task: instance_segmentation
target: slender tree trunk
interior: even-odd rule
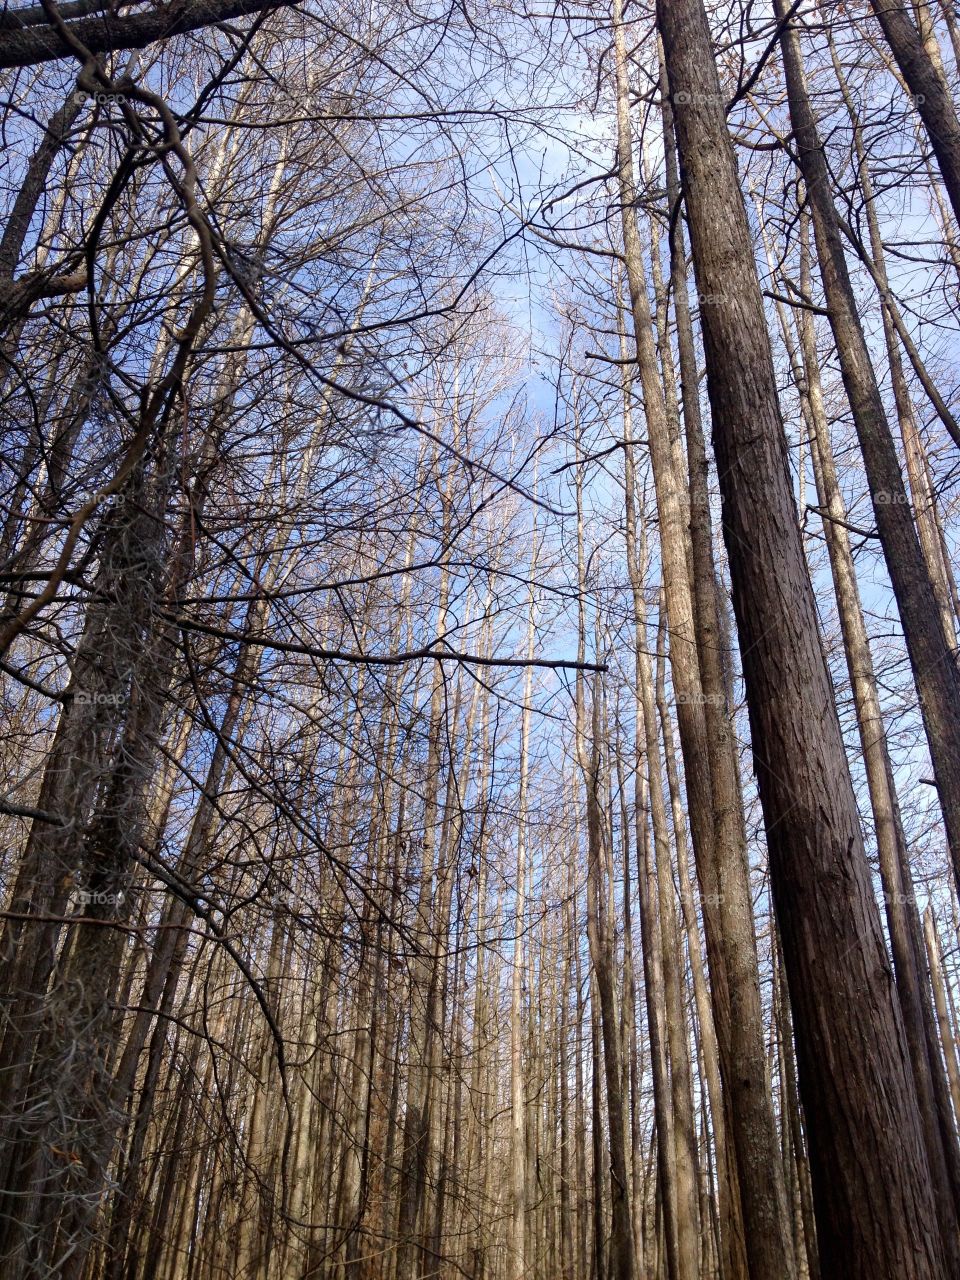
[[[662,770],[653,703],[653,682],[647,648],[647,634],[642,575],[643,537],[638,541],[637,496],[629,380],[623,383],[626,554],[633,606],[636,697],[636,734],[635,811],[638,881],[645,988],[657,1124],[660,1180],[663,1202],[668,1265],[672,1280],[697,1276],[697,1218],[691,1149],[694,1141],[689,1110],[684,1104],[685,1085],[682,1064],[673,1072],[672,1055],[687,1052],[678,1033],[684,1022],[675,967],[671,974],[673,981],[667,986],[667,949],[676,946],[676,934],[664,936],[663,911],[658,911],[658,877],[668,873],[670,862],[668,828],[662,788]],[[644,812],[649,802],[658,869],[652,859]],[[621,331],[621,355],[626,350],[625,334]],[[672,1053],[668,1047],[672,1033],[674,1041]]]
[[[955,1116],[960,1117],[960,1065],[958,1061],[957,1042],[951,1023],[947,1001],[940,944],[932,908],[928,906],[924,919],[925,939],[943,1055],[950,1084],[951,1097]]]
[[[584,682],[581,674],[577,686],[577,754],[585,785],[588,871],[586,892],[587,934],[602,1037],[602,1063],[606,1088],[607,1136],[610,1165],[610,1218],[609,1271],[605,1268],[601,1243],[602,1220],[599,1193],[603,1180],[596,1133],[594,1138],[595,1254],[598,1274],[613,1280],[634,1280],[634,1252],[630,1187],[626,1153],[628,1128],[623,1085],[621,1029],[618,1014],[620,1004],[616,994],[615,960],[604,871],[604,822],[600,768],[601,739],[599,690],[593,689],[591,734],[587,736]],[[582,507],[578,470],[578,569],[582,590],[585,580]],[[585,624],[581,605],[579,653],[585,650]],[[594,1071],[600,1070],[600,1045],[595,1042]],[[598,1096],[599,1079],[594,1081],[595,1100]],[[595,1103],[595,1126],[598,1122],[598,1108]]]

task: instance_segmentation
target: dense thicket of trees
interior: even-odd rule
[[[0,1273],[11,1280],[851,1280],[945,1280],[960,1273],[960,596],[957,592],[960,244],[960,23],[950,3],[522,4],[120,3],[45,0],[3,10],[0,272],[0,830]]]

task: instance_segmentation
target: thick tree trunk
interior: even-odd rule
[[[704,7],[699,0],[660,0],[657,10],[672,98],[698,289],[712,301],[701,312],[725,532],[742,653],[756,767],[767,832],[773,893],[783,939],[800,1056],[800,1090],[808,1122],[822,1274],[827,1280],[908,1277],[942,1280],[946,1271],[904,1034],[887,964],[832,689],[819,641],[815,605],[796,521],[775,374],[753,253]]]
[[[804,311],[800,322],[806,392],[805,397],[819,503],[825,515],[824,526],[871,801],[895,974],[925,1135],[929,1163],[944,1233],[945,1248],[949,1249],[957,1234],[955,1198],[950,1171],[956,1164],[956,1136],[940,1124],[935,1073],[939,1066],[929,1055],[925,1011],[928,994],[921,982],[922,960],[914,927],[919,923],[909,863],[873,665],[825,411],[812,315]],[[801,288],[809,289],[808,248],[802,243]]]
[[[724,688],[703,685],[690,579],[690,545],[684,521],[683,476],[678,477],[658,366],[636,215],[637,193],[633,170],[625,39],[619,0],[614,0],[618,158],[617,169],[625,263],[658,509],[663,580],[671,639],[670,655],[686,781],[691,834],[703,896],[705,927],[725,1085],[731,1096],[731,1122],[739,1172],[746,1240],[753,1280],[782,1280],[793,1275],[794,1265],[770,1093],[764,1058],[758,971],[733,739],[723,724]],[[711,671],[716,681],[719,668],[718,646],[713,646]],[[707,609],[715,608],[711,575]],[[709,728],[705,712],[713,711]]]
[[[864,461],[878,532],[900,614],[917,689],[957,879],[960,887],[960,670],[940,618],[936,595],[914,524],[891,432],[887,423],[879,386],[870,360],[843,251],[836,209],[832,197],[829,171],[807,95],[798,36],[789,24],[781,35],[787,89],[798,158],[812,210],[820,268],[844,383]],[[775,8],[782,23],[788,14],[786,0],[775,0]]]

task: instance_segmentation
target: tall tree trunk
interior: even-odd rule
[[[618,158],[617,168],[625,262],[631,302],[637,357],[657,499],[663,579],[671,638],[670,655],[686,781],[691,834],[703,896],[709,962],[715,997],[726,1087],[731,1093],[731,1121],[737,1158],[752,1280],[784,1280],[795,1273],[785,1195],[764,1057],[758,971],[745,847],[732,738],[722,727],[719,705],[706,699],[725,698],[722,691],[704,692],[690,580],[689,544],[681,498],[682,478],[677,475],[653,338],[635,209],[637,196],[633,170],[625,44],[620,0],[614,0]],[[707,706],[716,710],[709,732],[705,712]],[[715,607],[712,574],[707,589]],[[713,652],[714,671],[720,662],[718,649]]]
[[[592,690],[592,730],[587,734],[584,679],[578,672],[577,697],[577,754],[585,785],[588,870],[586,892],[587,933],[602,1036],[602,1060],[606,1089],[607,1133],[610,1167],[610,1220],[609,1271],[605,1271],[600,1247],[602,1164],[597,1157],[600,1150],[595,1133],[595,1231],[597,1270],[612,1280],[634,1280],[634,1247],[632,1231],[631,1189],[626,1156],[628,1129],[623,1083],[621,1031],[615,972],[616,959],[610,925],[606,878],[604,872],[604,810],[600,769],[601,739],[599,689]],[[582,507],[578,470],[578,571],[582,588],[585,578]],[[579,652],[585,651],[584,618],[581,606]],[[599,1070],[599,1044],[595,1048],[595,1070]],[[595,1098],[600,1081],[594,1080]]]
[[[956,219],[960,225],[960,120],[941,69],[936,64],[904,0],[871,0],[871,7],[878,20],[901,73],[911,93],[915,107],[925,126],[931,146],[937,159]]]
[[[706,16],[701,0],[660,0],[656,8],[672,97],[697,286],[712,302],[702,308],[703,335],[725,530],[751,723],[754,757],[768,838],[771,881],[783,942],[800,1055],[800,1089],[808,1122],[822,1274],[828,1280],[905,1276],[941,1279],[947,1275],[903,1029],[888,967],[831,685],[819,641],[815,605],[796,520],[777,385],[752,247]]]
[[[784,67],[798,161],[812,210],[820,270],[844,382],[864,460],[878,532],[899,611],[918,693],[958,885],[960,881],[960,669],[941,621],[936,595],[913,521],[896,451],[863,332],[843,251],[836,209],[831,194],[830,174],[807,94],[798,36],[794,27],[788,23],[781,33]],[[787,19],[787,0],[775,0],[775,9],[782,24]]]
[[[824,528],[830,559],[874,821],[897,986],[924,1129],[928,1158],[944,1232],[945,1248],[949,1251],[957,1235],[955,1196],[950,1171],[956,1164],[956,1136],[941,1121],[934,1073],[940,1066],[929,1054],[925,1009],[929,997],[921,978],[923,970],[914,924],[919,923],[908,856],[864,617],[825,411],[812,314],[804,310],[800,322],[807,409],[818,498],[825,515]],[[802,243],[801,288],[809,290],[808,247]]]
[[[941,949],[932,907],[927,907],[924,920],[925,939],[943,1055],[950,1083],[951,1096],[955,1115],[960,1117],[960,1065],[958,1061],[957,1040],[951,1021],[947,1003]]]
[[[527,1144],[526,1084],[524,1070],[523,1035],[524,936],[526,927],[527,837],[527,812],[529,788],[532,680],[533,668],[528,665],[524,678],[520,752],[520,783],[516,837],[517,850],[514,913],[514,941],[511,978],[510,1036],[510,1182],[511,1202],[507,1265],[507,1280],[524,1280],[527,1268],[525,1244],[527,1225]],[[537,569],[537,531],[534,525],[530,570],[530,587],[528,603],[527,658],[533,660],[536,618],[535,584]]]

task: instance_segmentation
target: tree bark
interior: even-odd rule
[[[960,670],[941,621],[936,595],[915,528],[891,432],[861,326],[843,249],[827,163],[808,99],[797,31],[787,24],[780,36],[797,155],[813,216],[819,264],[843,379],[863,456],[879,536],[900,614],[917,689],[957,881],[960,887]],[[787,18],[787,0],[774,0],[781,23]]]
[[[663,580],[670,633],[670,656],[686,782],[691,833],[702,892],[708,953],[725,1085],[731,1096],[731,1122],[738,1165],[747,1246],[753,1280],[782,1280],[793,1275],[795,1266],[764,1055],[758,972],[743,828],[732,738],[721,717],[726,703],[721,680],[718,689],[719,646],[711,647],[713,684],[704,686],[690,580],[689,538],[684,523],[684,507],[658,367],[636,215],[637,193],[633,170],[625,41],[620,0],[613,0],[613,21],[616,57],[617,169],[625,263],[658,510]],[[711,576],[707,609],[716,608]],[[715,712],[708,729],[706,710]]]
[[[816,609],[797,526],[769,336],[706,15],[701,0],[659,0],[657,11],[671,91],[697,285],[707,303],[701,313],[724,522],[751,723],[753,750],[768,840],[771,882],[781,930],[798,1038],[801,1094],[808,1122],[822,1275],[828,1280],[905,1276],[941,1279],[947,1275],[903,1031],[886,959],[832,689],[818,638]]]
[[[932,148],[937,159],[956,219],[960,225],[960,121],[948,87],[913,19],[905,0],[871,0],[871,7],[882,29],[898,67],[912,95],[914,105],[924,124]]]

